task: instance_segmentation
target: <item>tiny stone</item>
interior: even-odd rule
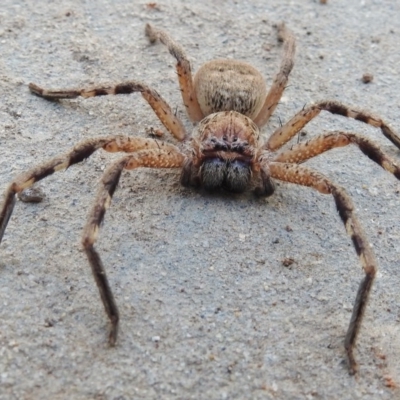
[[[294,263],[296,261],[292,258],[286,257],[288,258],[286,258],[283,260],[282,261],[283,266],[288,267]]]
[[[372,82],[374,77],[373,76],[372,74],[368,73],[364,73],[362,77],[362,82],[364,83],[368,83]]]
[[[46,196],[44,192],[40,187],[36,186],[25,189],[22,192],[18,194],[18,199],[22,201],[22,202],[31,203],[38,203],[42,201]]]

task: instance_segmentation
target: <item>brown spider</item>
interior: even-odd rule
[[[356,133],[332,131],[298,144],[287,150],[276,152],[308,123],[322,111],[349,117],[380,128],[385,136],[400,149],[400,138],[382,119],[364,111],[358,111],[334,101],[323,101],[303,109],[265,140],[260,134],[260,128],[266,124],[280,100],[292,68],[295,52],[295,39],[282,23],[278,28],[280,37],[284,40],[283,57],[280,68],[268,92],[263,78],[257,70],[245,62],[233,60],[213,60],[203,65],[192,80],[190,64],[182,48],[165,32],[147,24],[146,33],[152,43],[159,39],[177,60],[176,67],[184,105],[192,122],[197,124],[190,137],[181,122],[166,102],[156,91],[141,83],[133,81],[112,86],[87,89],[53,91],[44,89],[32,83],[28,86],[33,93],[46,99],[60,99],[140,92],[168,131],[183,144],[182,148],[150,138],[117,136],[113,135],[85,140],[64,154],[55,158],[16,177],[8,187],[0,215],[0,241],[4,233],[15,203],[15,196],[38,181],[57,171],[65,169],[85,159],[100,147],[109,152],[121,152],[130,153],[108,167],[103,175],[94,204],[83,232],[82,243],[89,261],[106,312],[111,322],[109,345],[114,345],[117,338],[119,315],[101,259],[94,247],[100,226],[118,183],[122,170],[141,167],[162,168],[181,168],[181,183],[185,186],[202,186],[209,190],[222,188],[234,192],[243,192],[254,182],[257,195],[271,196],[274,191],[272,178],[314,188],[324,194],[331,194],[335,201],[337,209],[360,259],[365,275],[359,287],[345,341],[350,373],[354,374],[358,370],[353,351],[371,288],[377,269],[376,260],[354,211],[354,206],[346,191],[321,174],[301,165],[305,161],[333,148],[354,144],[368,157],[400,180],[400,168],[372,141]]]

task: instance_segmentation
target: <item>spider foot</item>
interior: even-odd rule
[[[114,347],[116,344],[118,333],[118,324],[119,320],[118,317],[111,319],[111,327],[108,339],[109,345],[110,347]]]
[[[39,86],[34,83],[29,83],[29,89],[32,94],[50,101],[56,101],[60,99],[71,99],[79,97],[81,95],[81,91],[77,90],[63,90],[59,91],[55,90],[48,90],[43,88]]]
[[[13,186],[10,186],[10,187],[7,192],[5,198],[0,214],[0,244],[1,242],[6,228],[10,218],[16,202],[15,191],[13,190]]]
[[[354,375],[358,373],[358,369],[359,369],[357,362],[355,360],[353,352],[353,349],[347,349],[348,360],[349,368],[349,373],[350,375]]]

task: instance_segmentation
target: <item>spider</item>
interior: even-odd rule
[[[278,25],[278,36],[283,42],[283,55],[279,70],[268,92],[262,74],[246,62],[235,60],[213,60],[204,64],[192,78],[190,63],[182,47],[164,31],[147,24],[145,32],[151,43],[162,42],[176,60],[176,68],[183,101],[190,119],[195,125],[192,134],[188,135],[182,123],[166,102],[155,90],[140,82],[132,81],[111,86],[99,86],[88,89],[64,90],[48,90],[32,83],[28,86],[31,92],[45,99],[52,100],[140,92],[167,130],[181,143],[180,147],[152,138],[111,135],[84,140],[65,153],[16,177],[7,188],[0,214],[0,241],[3,236],[18,194],[35,183],[59,170],[63,170],[85,159],[101,147],[104,151],[129,153],[108,167],[103,174],[94,203],[83,231],[82,243],[93,273],[107,315],[111,326],[108,339],[111,346],[116,344],[119,321],[119,313],[100,257],[95,247],[100,225],[109,206],[123,170],[142,167],[155,168],[181,168],[180,182],[185,186],[201,186],[210,191],[219,189],[240,193],[253,186],[258,196],[271,196],[275,189],[273,179],[311,187],[323,194],[332,194],[341,219],[359,257],[365,275],[360,283],[344,343],[351,375],[359,370],[354,355],[355,344],[377,269],[375,257],[354,210],[353,202],[345,190],[320,173],[300,164],[331,149],[354,144],[369,158],[400,179],[400,167],[371,140],[357,133],[338,131],[330,131],[284,150],[280,149],[322,111],[355,119],[379,128],[387,138],[400,148],[400,138],[382,119],[367,112],[354,109],[335,101],[323,101],[304,108],[265,140],[259,130],[266,124],[279,102],[294,64],[295,38],[283,24]]]

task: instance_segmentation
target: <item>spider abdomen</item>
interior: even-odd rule
[[[252,119],[256,118],[264,103],[266,95],[266,85],[264,79],[258,70],[244,62],[236,60],[213,60],[203,65],[196,74],[194,80],[194,86],[198,102],[203,113],[206,116],[210,114],[222,111],[236,111]]]

